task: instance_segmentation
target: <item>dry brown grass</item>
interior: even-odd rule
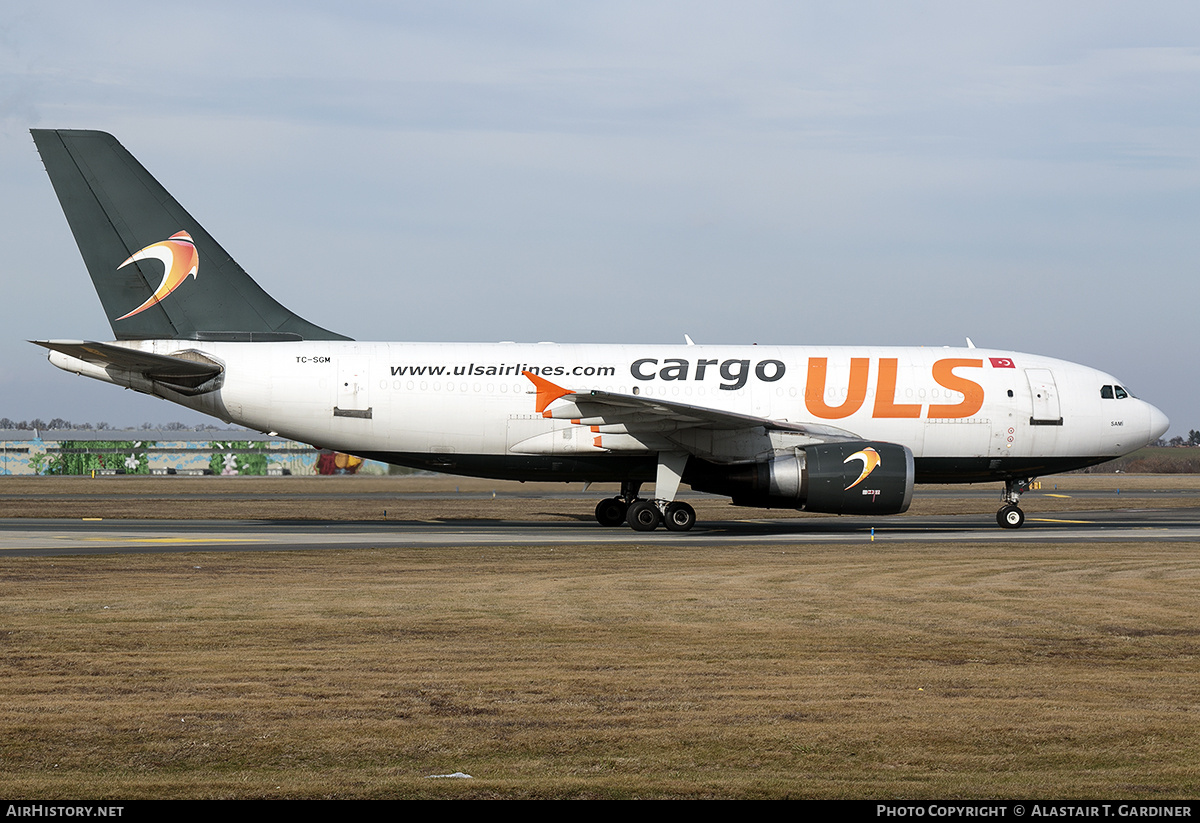
[[[1200,795],[1199,546],[1186,544],[1014,545],[875,544],[699,549],[632,542],[627,548],[584,546],[0,559],[0,790],[8,797],[66,798],[205,797],[853,797],[859,798],[1112,797],[1179,798]],[[462,770],[473,780],[430,780],[425,776]]]
[[[228,797],[841,797],[902,798],[1059,797],[1195,797],[1200,790],[1199,546],[1186,544],[847,544],[788,547],[682,548],[632,537],[627,548],[582,546],[0,559],[0,791],[9,796],[45,798]],[[1,478],[0,516],[117,516],[381,519],[484,518],[513,519],[588,518],[600,489],[566,499],[513,498],[537,487],[458,479],[362,478]],[[1198,504],[1197,477],[1065,476],[1025,500],[1027,511]],[[936,489],[914,505],[914,512],[995,511],[996,498],[947,495]],[[705,519],[763,517],[765,513],[706,499],[697,507]],[[497,492],[498,497],[424,499],[421,491]],[[461,769],[473,780],[427,780]]]

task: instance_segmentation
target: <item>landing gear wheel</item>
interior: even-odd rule
[[[661,522],[661,516],[657,507],[652,501],[638,500],[628,506],[627,521],[632,530],[648,532],[655,530]]]
[[[1007,529],[1016,529],[1021,527],[1025,519],[1025,515],[1018,505],[1021,495],[1035,487],[1035,477],[1009,478],[1005,480],[1004,504],[997,513],[997,521],[1000,527]]]
[[[1015,529],[1019,528],[1023,525],[1025,518],[1023,511],[1018,507],[1014,505],[1006,505],[999,510],[997,514],[997,522],[1002,528],[1011,529]]]
[[[625,522],[627,511],[627,507],[624,501],[619,498],[611,498],[600,501],[597,505],[595,511],[595,518],[600,525],[608,527],[618,526]]]
[[[666,506],[664,524],[669,531],[689,531],[695,523],[696,517],[694,509],[688,503],[678,502],[672,502]]]

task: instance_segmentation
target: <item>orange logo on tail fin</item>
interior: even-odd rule
[[[163,278],[155,292],[141,306],[116,319],[123,320],[133,316],[158,303],[180,286],[189,275],[196,279],[198,268],[198,252],[189,234],[183,230],[173,235],[168,239],[148,246],[134,253],[117,268],[119,269],[133,262],[145,259],[156,259],[163,263],[165,268]]]

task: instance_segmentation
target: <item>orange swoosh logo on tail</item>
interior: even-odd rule
[[[183,230],[173,235],[168,239],[148,246],[134,253],[117,268],[119,269],[133,262],[146,259],[156,259],[163,263],[165,268],[163,278],[156,290],[141,306],[116,319],[123,320],[133,316],[158,303],[180,286],[189,275],[196,279],[198,268],[198,252],[189,234]]]

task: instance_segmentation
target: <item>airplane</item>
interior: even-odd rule
[[[1169,429],[1167,417],[1107,373],[1061,360],[1012,351],[966,348],[698,345],[603,345],[360,342],[308,322],[272,299],[113,136],[99,131],[34,129],[31,133],[116,337],[115,341],[35,340],[60,369],[157,396],[224,421],[361,457],[437,472],[510,480],[620,483],[620,494],[597,503],[595,517],[600,525],[687,531],[697,521],[693,507],[676,498],[681,485],[729,497],[737,505],[856,515],[898,514],[908,510],[916,483],[1004,483],[998,525],[1018,529],[1026,519],[1018,501],[1040,476],[1094,466],[1150,444]],[[653,497],[639,496],[646,482],[654,483]]]

